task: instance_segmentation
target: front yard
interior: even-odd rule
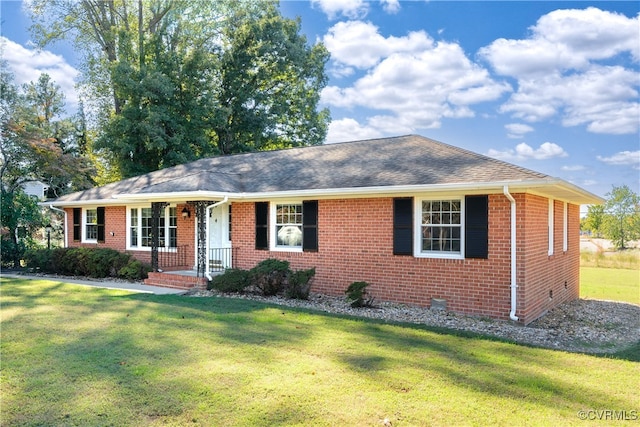
[[[3,426],[32,425],[120,425],[315,425],[503,425],[584,425],[584,418],[595,420],[622,416],[630,419],[640,417],[637,392],[640,363],[632,360],[598,357],[522,346],[478,336],[420,327],[335,316],[238,299],[146,295],[71,285],[44,280],[1,279],[1,376],[2,392],[0,420]]]

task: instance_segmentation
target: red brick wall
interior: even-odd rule
[[[579,205],[567,204],[567,211],[567,252],[563,251],[563,228],[564,214],[563,201],[554,201],[554,247],[553,255],[548,255],[548,198],[531,195],[526,195],[525,200],[523,212],[522,232],[518,237],[518,245],[524,252],[525,265],[519,266],[519,281],[521,285],[518,306],[521,314],[527,323],[539,317],[556,305],[579,298]]]
[[[148,250],[132,250],[126,251],[126,207],[122,206],[107,206],[105,209],[105,243],[85,243],[73,241],[73,209],[64,209],[67,213],[68,227],[68,243],[69,247],[105,247],[129,253],[141,261],[150,263],[151,259],[151,252]],[[177,246],[186,246],[186,253],[187,267],[191,268],[195,263],[195,215],[193,207],[183,204],[177,205],[178,237]],[[186,205],[191,212],[190,218],[182,219],[181,212]]]
[[[299,253],[255,250],[255,222],[254,203],[233,203],[233,229],[234,267],[249,269],[265,258],[277,258],[290,261],[292,269],[317,268],[312,290],[333,295],[344,295],[344,291],[353,280],[370,282],[370,292],[379,300],[393,301],[429,307],[432,298],[445,298],[450,311],[507,319],[510,311],[510,203],[503,194],[489,195],[489,258],[456,260],[395,256],[392,251],[393,231],[393,198],[319,200],[319,251]],[[579,297],[579,206],[568,204],[568,250],[563,253],[563,202],[554,202],[554,255],[548,256],[548,199],[534,195],[514,194],[517,205],[517,314],[522,322],[529,323],[560,303]],[[126,207],[106,207],[105,243],[83,245],[123,250],[126,246]],[[185,220],[179,215],[185,205],[178,205],[178,245],[188,245],[187,262],[195,264],[195,214],[191,206],[191,217]],[[69,246],[81,246],[72,240],[73,212],[68,208]],[[137,258],[149,262],[150,251],[129,251]]]
[[[319,251],[299,253],[254,250],[255,223],[253,203],[233,203],[233,245],[237,250],[238,267],[248,269],[260,261],[270,257],[289,260],[293,269],[316,267],[316,275],[313,282],[313,291],[344,296],[344,291],[352,281],[366,281],[370,283],[370,292],[379,300],[395,301],[429,307],[432,298],[445,298],[449,309],[458,312],[502,318],[508,317],[510,302],[509,201],[502,195],[491,195],[489,199],[489,258],[456,260],[393,256],[393,198],[330,200],[319,200]]]

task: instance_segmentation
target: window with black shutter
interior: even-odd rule
[[[302,210],[303,216],[302,220],[303,228],[303,241],[302,243],[303,251],[318,252],[318,200],[313,201],[303,201],[302,206]]]
[[[259,250],[269,250],[268,237],[268,224],[269,202],[255,202],[255,217],[256,223],[255,244],[255,248]]]
[[[97,210],[97,241],[101,243],[105,243],[105,207],[98,207]]]
[[[82,209],[80,208],[73,208],[73,241],[78,242],[81,240],[81,232],[82,228],[81,224],[82,218]]]
[[[466,196],[465,201],[465,258],[475,258],[488,259],[488,196],[482,195],[480,196]]]
[[[394,255],[412,255],[413,251],[413,198],[395,198],[393,202],[393,251]]]

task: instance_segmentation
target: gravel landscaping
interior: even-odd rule
[[[375,308],[352,308],[344,298],[311,293],[309,300],[292,300],[279,297],[264,297],[253,294],[221,294],[214,291],[195,291],[186,294],[190,296],[211,297],[222,296],[249,299],[293,307],[312,309],[330,313],[343,314],[392,321],[414,323],[480,333],[527,344],[561,350],[591,353],[614,353],[626,348],[640,340],[640,306],[619,302],[579,299],[557,307],[539,319],[526,326],[512,322],[458,314],[393,303],[377,302]]]

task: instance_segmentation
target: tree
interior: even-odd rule
[[[591,205],[588,207],[588,211],[583,223],[584,229],[589,230],[593,233],[594,237],[600,237],[602,233],[604,219],[605,217],[605,209],[604,205]]]
[[[61,117],[64,112],[64,95],[58,85],[53,82],[48,74],[42,73],[38,81],[23,85],[24,107],[21,113],[21,121],[26,131],[32,135],[31,145],[35,150],[31,159],[33,168],[30,174],[49,185],[48,196],[57,197],[69,192],[89,188],[92,184],[92,176],[94,172],[90,161],[83,153],[81,146],[84,142],[78,128],[83,125],[69,117]]]
[[[206,95],[212,92],[206,88],[211,82],[206,78],[207,54],[189,48],[184,40],[180,43],[167,42],[167,40],[184,37],[175,30],[162,26],[143,43],[145,48],[144,61],[140,66],[138,55],[134,51],[122,49],[120,58],[114,67],[112,74],[118,97],[123,101],[119,114],[113,115],[97,142],[96,148],[107,151],[124,177],[137,175],[187,162],[212,153],[212,149],[208,135],[210,127],[208,117],[213,108],[214,98]]]
[[[605,236],[611,240],[617,249],[625,249],[629,241],[640,238],[640,197],[636,194],[627,186],[624,185],[619,187],[614,186],[611,192],[607,193],[607,200],[605,204],[605,210],[606,214],[604,222],[604,228]]]
[[[59,112],[58,107],[62,99],[59,95],[59,87],[51,82],[48,76],[44,75],[37,82],[24,85],[21,91],[13,82],[13,76],[5,71],[4,65],[0,74],[0,131],[0,195],[2,203],[2,210],[0,218],[3,240],[2,246],[3,260],[11,259],[14,264],[18,263],[26,240],[20,240],[18,230],[22,230],[27,242],[32,231],[43,225],[41,213],[36,201],[24,193],[21,186],[29,181],[37,180],[51,185],[56,192],[62,193],[90,187],[91,170],[88,160],[68,152],[68,148],[72,145],[63,125],[66,119],[58,121],[55,116]]]
[[[310,47],[300,33],[300,22],[282,18],[275,2],[222,0],[213,2],[203,0],[189,2],[165,0],[133,3],[126,0],[33,0],[30,5],[35,24],[32,28],[34,36],[42,45],[64,37],[72,37],[83,57],[83,83],[87,94],[92,94],[92,110],[101,111],[95,123],[99,135],[95,146],[123,178],[182,163],[209,155],[318,144],[323,142],[330,118],[327,110],[317,111],[319,95],[327,80],[323,69],[329,54],[320,43]]]
[[[238,14],[236,25],[225,27],[220,69],[220,86],[218,98],[222,116],[215,126],[218,152],[222,154],[320,144],[325,140],[329,118],[328,110],[317,111],[320,92],[328,80],[323,69],[330,55],[322,44],[308,46],[305,37],[300,34],[300,22],[283,18],[273,3],[264,3],[264,10],[258,15],[247,16],[246,12]]]

